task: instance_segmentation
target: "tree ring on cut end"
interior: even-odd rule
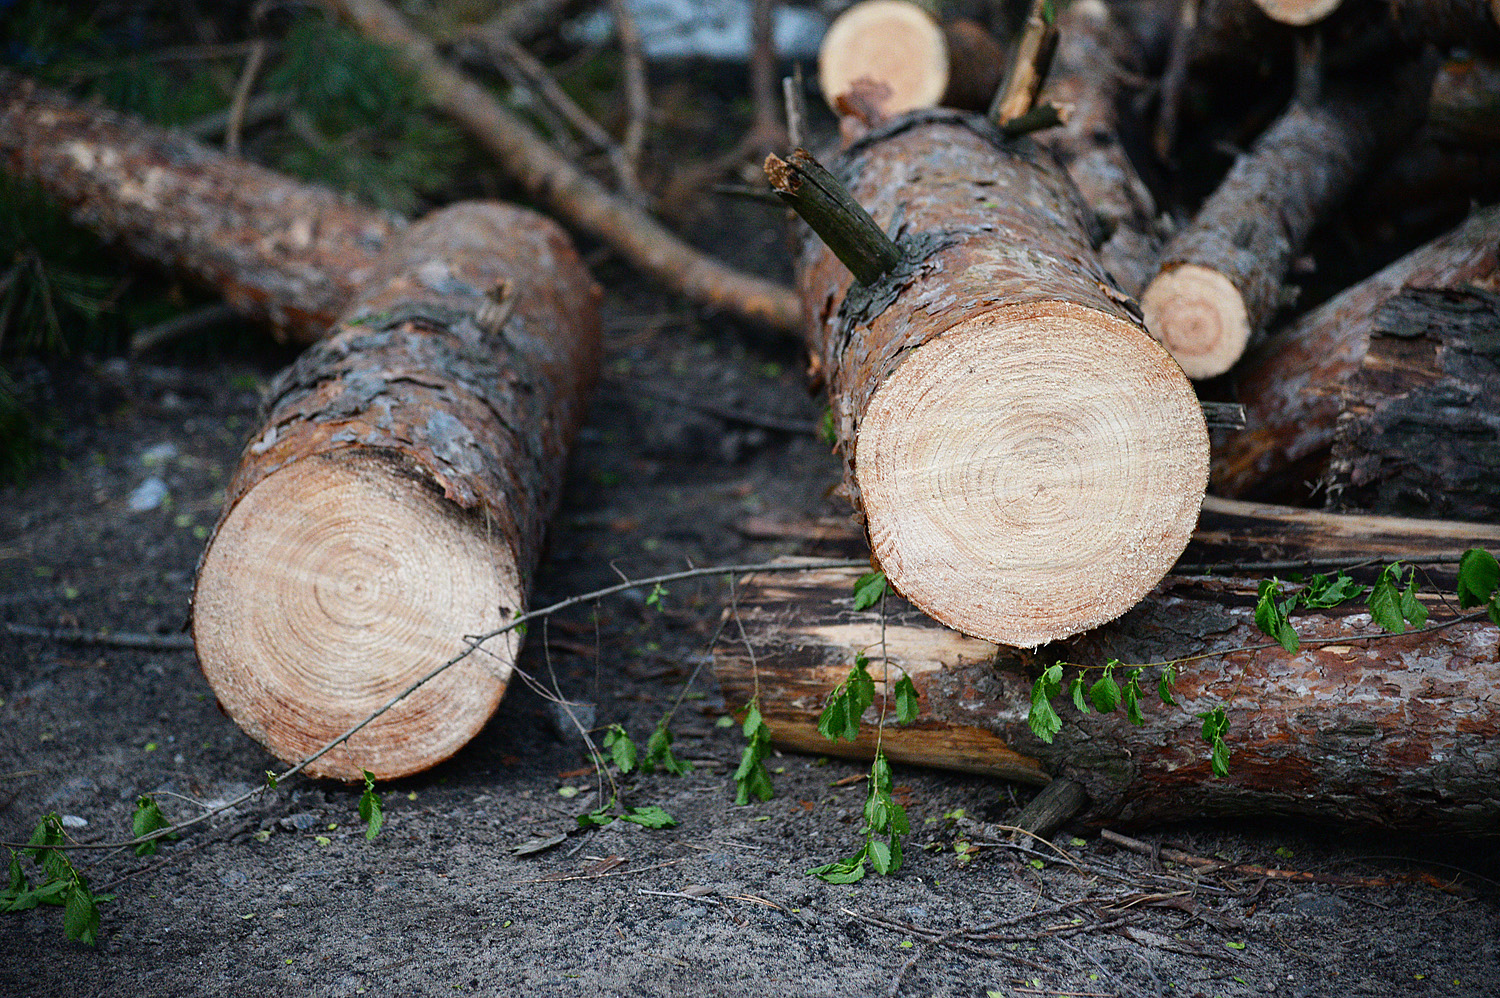
[[[890,116],[912,110],[937,106],[947,89],[950,71],[947,44],[941,28],[924,9],[905,0],[870,0],[855,5],[836,18],[825,35],[819,51],[819,85],[830,107],[861,78],[888,85],[892,93],[881,109]]]
[[[464,636],[485,633],[503,625],[502,607],[513,612],[521,606],[519,578],[511,555],[500,542],[488,538],[478,517],[452,504],[393,457],[346,449],[307,457],[275,471],[242,496],[217,531],[203,560],[194,595],[193,632],[202,669],[224,709],[237,724],[279,758],[292,764],[316,751],[466,647]],[[520,640],[514,631],[491,640],[480,650],[430,681],[306,769],[311,775],[358,781],[364,769],[385,780],[424,770],[454,753],[475,735],[491,716],[507,683]]]
[[[1190,378],[1199,379],[1213,377],[1228,371],[1245,352],[1251,333],[1246,305],[1238,289],[1225,275],[1214,269],[1195,264],[1183,264],[1159,274],[1147,288],[1141,301],[1146,327],[1154,337],[1163,343]]]
[[[1007,306],[962,323],[913,351],[876,392],[860,421],[854,467],[875,558],[895,588],[930,616],[958,630],[1002,644],[1029,647],[1078,633],[1121,615],[1142,599],[1177,561],[1195,526],[1207,482],[1209,447],[1201,409],[1191,385],[1161,347],[1134,325],[1100,311],[1060,301]]]

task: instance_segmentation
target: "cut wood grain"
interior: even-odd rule
[[[272,387],[266,421],[244,452],[197,577],[191,626],[202,667],[227,714],[277,757],[292,763],[316,751],[465,646],[465,636],[491,631],[524,609],[546,519],[557,500],[568,441],[579,422],[599,352],[598,292],[562,230],[531,211],[493,203],[462,203],[414,224],[382,258],[334,334],[310,348]],[[308,768],[311,774],[356,781],[366,769],[382,780],[421,771],[451,755],[483,727],[505,687],[520,639],[514,631],[434,679]]]
[[[898,232],[904,262],[872,285],[860,284],[817,237],[806,237],[797,265],[814,368],[829,385],[835,429],[846,464],[846,486],[866,523],[875,557],[894,585],[927,612],[964,632],[1030,646],[1084,629],[1124,612],[1160,579],[1185,544],[1201,499],[1208,441],[1199,404],[1175,363],[1147,336],[1092,251],[1086,209],[1065,173],[1030,143],[1004,140],[985,121],[945,112],[921,112],[894,121],[851,148],[835,169],[881,228]]]

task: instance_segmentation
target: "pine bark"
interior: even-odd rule
[[[279,336],[305,343],[324,335],[351,302],[382,251],[403,228],[403,220],[359,205],[327,189],[304,183],[216,151],[170,131],[69,98],[0,69],[0,160],[15,177],[34,183],[68,210],[74,221],[136,257],[199,281],[249,318],[269,323]]]
[[[1064,126],[1036,134],[1035,138],[1057,156],[1087,203],[1097,215],[1107,236],[1100,250],[1100,260],[1125,293],[1138,297],[1155,271],[1160,244],[1154,233],[1156,203],[1121,145],[1119,114],[1124,78],[1142,69],[1135,44],[1101,0],[1075,0],[1058,15],[1059,44],[1039,100],[1071,109]]]
[[[1350,83],[1331,91],[1315,105],[1298,101],[1259,138],[1249,153],[1242,155],[1193,220],[1162,252],[1161,270],[1141,298],[1148,328],[1165,343],[1192,378],[1208,378],[1229,371],[1281,305],[1285,274],[1314,226],[1348,191],[1381,151],[1415,129],[1427,97],[1428,72],[1402,73],[1393,104],[1391,91]]]
[[[1328,493],[1330,506],[1408,515],[1439,516],[1490,522],[1500,516],[1500,312],[1500,294],[1473,288],[1405,291],[1384,303],[1371,325],[1368,348],[1358,371],[1343,388],[1328,474]]]
[[[1365,366],[1378,314],[1390,301],[1409,289],[1478,287],[1487,290],[1500,290],[1500,206],[1475,212],[1462,226],[1402,258],[1375,275],[1341,293],[1262,345],[1242,365],[1238,380],[1239,395],[1246,408],[1246,428],[1227,439],[1214,455],[1214,491],[1230,496],[1271,498],[1325,479],[1347,388]]]
[[[1124,612],[1163,575],[1187,539],[1200,501],[1207,441],[1201,410],[1180,370],[1143,331],[1128,298],[1113,285],[1093,249],[1087,211],[1067,176],[1033,144],[1001,139],[984,120],[927,111],[898,119],[851,147],[834,169],[882,229],[897,233],[903,264],[872,285],[853,285],[850,273],[818,239],[805,237],[797,268],[814,371],[827,382],[850,495],[864,518],[877,560],[895,586],[930,614],[963,631],[1026,646],[1076,632]]]
[[[598,291],[562,230],[531,211],[493,203],[462,203],[435,213],[409,228],[378,262],[335,332],[309,349],[273,383],[264,424],[245,450],[199,572],[193,606],[193,636],[206,675],[229,716],[276,756],[291,763],[314,752],[466,646],[465,635],[486,633],[523,610],[546,519],[557,501],[566,452],[595,372],[599,346]],[[419,771],[451,755],[482,727],[504,691],[520,638],[513,631],[436,678],[307,769],[312,774],[357,781],[365,769],[384,780]]]
[[[1500,708],[1492,694],[1500,675],[1499,630],[1485,618],[1441,629],[1368,641],[1370,616],[1359,607],[1296,614],[1303,648],[1289,655],[1254,626],[1255,580],[1241,578],[1168,576],[1143,603],[1118,620],[1034,654],[961,636],[892,597],[884,610],[853,611],[849,601],[857,570],[750,579],[739,587],[735,609],[749,645],[730,638],[715,650],[714,670],[732,710],[741,711],[754,695],[776,743],[791,750],[869,758],[887,684],[909,675],[919,693],[920,715],[911,725],[886,724],[882,748],[891,759],[1041,785],[1060,777],[1083,785],[1090,797],[1082,819],[1092,824],[1143,825],[1205,817],[1281,815],[1420,832],[1488,833],[1499,815]],[[1207,654],[1178,666],[1171,707],[1154,694],[1162,665],[1149,666],[1142,677],[1144,725],[1131,725],[1121,712],[1081,714],[1063,694],[1054,701],[1064,726],[1050,745],[1037,738],[1026,723],[1033,683],[1041,668],[1055,660],[1098,667],[1113,657],[1125,663],[1160,663]],[[826,696],[846,676],[857,654],[867,655],[878,692],[856,742],[829,742],[815,730]],[[1373,535],[1406,551],[1500,544],[1500,531],[1475,525],[1407,521],[1404,534],[1390,535],[1390,522],[1372,526]],[[1213,778],[1199,714],[1223,706],[1228,720],[1229,774]],[[1287,537],[1286,549],[1318,552],[1317,531],[1334,530],[1333,551],[1342,552],[1367,518],[1348,518]],[[1275,519],[1261,520],[1255,534],[1275,534]],[[1242,507],[1240,521],[1257,519]]]

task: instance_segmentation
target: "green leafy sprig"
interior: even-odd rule
[[[97,941],[100,922],[97,904],[112,900],[114,896],[93,894],[84,875],[76,869],[61,846],[66,842],[60,818],[54,813],[42,817],[26,847],[11,851],[8,884],[0,893],[0,912],[18,912],[44,905],[64,907],[64,929],[66,937],[93,946]],[[29,882],[22,857],[31,859],[34,866],[41,868],[41,880],[34,886]]]

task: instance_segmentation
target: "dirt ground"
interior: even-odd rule
[[[64,940],[58,908],[0,918],[0,995],[528,994],[547,995],[1253,995],[1478,995],[1500,993],[1500,876],[1495,843],[1361,837],[1336,828],[1207,824],[1149,835],[1197,854],[1272,867],[1388,880],[1389,886],[1353,887],[1190,872],[1066,831],[1056,839],[1067,854],[1004,844],[982,826],[1011,816],[1026,791],[989,780],[897,767],[915,831],[902,871],[849,886],[830,886],[802,872],[854,849],[863,794],[858,764],[790,755],[773,759],[777,796],[767,804],[736,808],[730,776],[742,744],[706,671],[699,672],[672,726],[693,773],[625,780],[627,803],[661,805],[680,820],[678,828],[575,830],[595,791],[581,742],[549,702],[516,682],[487,729],[455,758],[428,774],[382,786],[388,825],[366,843],[352,788],[299,780],[142,860],[121,852],[81,859],[96,890],[111,892],[97,948]],[[605,374],[573,458],[564,502],[537,580],[537,606],[632,575],[777,554],[788,544],[747,541],[735,528],[751,515],[797,518],[832,512],[837,462],[813,436],[745,426],[662,400],[665,392],[776,417],[816,422],[795,350],[644,291],[625,268],[606,259],[596,269],[608,285]],[[255,421],[257,392],[286,356],[268,350],[192,367],[83,361],[29,371],[63,413],[59,459],[23,487],[0,490],[0,620],[179,636],[202,538],[216,517],[222,485]],[[44,812],[66,815],[78,841],[122,838],[137,795],[156,792],[172,818],[248,789],[275,762],[219,712],[190,650],[136,651],[0,634],[0,838],[23,839]],[[637,594],[565,616],[531,638],[522,665],[593,708],[596,725],[619,722],[642,741],[700,662],[724,600],[720,584],[674,588],[659,614]],[[154,477],[170,497],[155,510],[131,512],[129,496]],[[550,850],[517,856],[518,844],[568,834]],[[967,863],[952,848],[961,836],[981,846]]]
[[[692,773],[623,779],[625,803],[665,807],[681,824],[657,831],[621,823],[582,832],[575,817],[595,806],[595,783],[581,739],[553,703],[515,682],[488,727],[450,762],[422,775],[381,786],[387,826],[369,843],[356,813],[357,788],[298,779],[141,859],[118,850],[79,858],[95,890],[110,894],[97,947],[66,941],[58,908],[0,916],[0,996],[521,995],[991,996],[1500,995],[1500,852],[1495,841],[1415,840],[1295,824],[1203,824],[1138,833],[1200,856],[1318,875],[1321,881],[1189,870],[1105,844],[1092,829],[1064,829],[1053,848],[1012,844],[987,826],[1010,819],[1031,791],[985,779],[897,766],[896,781],[914,830],[899,873],[834,887],[804,873],[857,847],[864,765],[788,754],[771,760],[777,795],[769,803],[735,807],[731,777],[743,743],[704,664],[727,594],[722,582],[673,587],[659,612],[639,592],[567,613],[531,634],[521,667],[590,711],[596,727],[620,722],[641,742],[690,681],[671,729]],[[598,247],[583,247],[605,288],[605,368],[535,584],[537,607],[632,576],[789,553],[795,542],[754,540],[739,529],[752,515],[790,520],[843,512],[829,497],[839,465],[815,436],[712,415],[673,397],[814,425],[823,407],[807,393],[795,345],[696,311],[655,291]],[[255,426],[259,391],[290,355],[265,346],[206,361],[169,364],[90,359],[24,364],[18,375],[58,414],[57,451],[23,487],[0,486],[0,624],[110,629],[181,641],[195,567],[238,453]],[[220,712],[191,652],[71,644],[0,629],[0,840],[24,840],[44,813],[59,813],[78,842],[125,838],[137,796],[154,793],[173,820],[256,786],[276,762]],[[686,225],[763,272],[782,256],[779,211],[727,199]]]

